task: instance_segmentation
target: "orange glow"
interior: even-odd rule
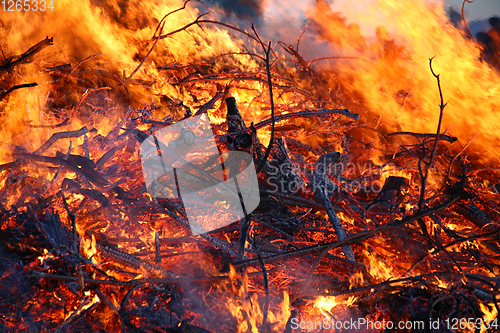
[[[330,318],[335,312],[335,307],[340,306],[347,307],[353,304],[356,299],[355,297],[350,297],[346,299],[341,299],[337,297],[331,296],[323,296],[316,299],[315,303],[315,307],[317,307],[326,318]]]
[[[386,28],[381,26],[376,29],[376,40],[372,42],[361,34],[357,24],[347,24],[340,14],[333,14],[325,1],[317,1],[309,16],[321,32],[321,38],[330,42],[332,52],[337,53],[340,46],[343,54],[360,57],[364,61],[342,60],[328,66],[338,75],[331,83],[338,81],[353,93],[360,94],[367,109],[366,120],[380,116],[387,131],[408,131],[420,133],[435,133],[439,114],[439,96],[435,79],[429,71],[429,58],[434,57],[433,66],[435,72],[441,75],[441,83],[445,102],[450,101],[444,112],[443,128],[459,138],[462,147],[474,136],[473,145],[468,153],[480,152],[474,158],[486,162],[498,161],[499,143],[498,125],[500,121],[498,110],[500,85],[500,76],[485,63],[480,61],[480,52],[475,44],[449,22],[442,4],[438,2],[403,0],[365,1],[367,11],[350,13],[359,22],[375,25],[383,21]],[[366,12],[370,12],[373,16],[366,16]],[[404,99],[399,98],[401,94],[406,95]]]

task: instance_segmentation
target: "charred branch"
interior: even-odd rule
[[[88,127],[82,127],[80,130],[54,133],[48,141],[43,144],[40,148],[33,152],[33,154],[42,154],[47,150],[56,142],[60,139],[69,138],[77,138],[89,132],[87,128]]]
[[[14,67],[27,61],[33,56],[48,46],[52,45],[54,39],[46,37],[47,38],[43,40],[31,47],[25,52],[21,55],[16,57],[11,57],[7,59],[4,63],[0,64],[0,71],[10,70]]]
[[[38,86],[38,83],[34,82],[35,83],[22,84],[13,86],[6,91],[0,94],[0,100],[4,99],[6,97],[14,91],[19,89],[33,87]]]

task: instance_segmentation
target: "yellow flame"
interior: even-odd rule
[[[212,25],[201,28],[196,25],[191,26],[187,30],[157,41],[152,52],[130,80],[129,76],[138,68],[155,42],[153,35],[169,33],[195,21],[201,13],[189,2],[186,9],[173,13],[166,18],[163,30],[157,33],[156,28],[165,15],[183,6],[183,1],[177,0],[167,2],[149,1],[115,1],[97,2],[60,0],[52,11],[38,12],[10,12],[2,17],[0,33],[5,41],[4,55],[21,54],[36,43],[44,39],[47,35],[54,38],[54,43],[33,57],[46,68],[66,63],[72,66],[71,73],[61,79],[61,87],[55,87],[60,83],[53,82],[51,71],[40,70],[39,65],[25,63],[15,68],[21,72],[23,82],[38,82],[37,87],[24,90],[25,94],[15,92],[2,101],[2,113],[7,116],[2,119],[1,135],[3,143],[24,145],[30,150],[38,147],[59,129],[27,127],[27,122],[46,125],[60,122],[53,111],[46,108],[53,99],[62,99],[70,101],[64,108],[71,109],[87,95],[81,107],[72,115],[70,124],[65,130],[76,130],[91,122],[98,124],[97,131],[105,136],[122,112],[113,112],[104,116],[81,114],[83,108],[90,99],[96,96],[110,96],[107,91],[81,91],[81,87],[76,87],[76,82],[87,74],[84,69],[89,68],[93,72],[107,72],[118,81],[109,85],[128,84],[130,93],[135,94],[141,89],[134,79],[149,82],[152,89],[147,89],[136,96],[138,100],[160,103],[159,96],[181,100],[189,104],[192,98],[186,91],[180,90],[172,84],[186,75],[181,66],[174,75],[159,68],[174,65],[180,66],[223,54],[240,51],[240,41],[232,37],[228,32]],[[214,72],[219,72],[230,64],[251,70],[258,67],[250,56],[225,57],[214,63]],[[208,90],[200,92],[199,98],[211,98],[214,92]],[[0,163],[9,160],[8,152],[1,148]],[[251,82],[249,86],[258,87],[258,83]],[[90,56],[83,65],[78,64]],[[75,90],[67,89],[74,85]],[[252,99],[246,96],[247,101]]]
[[[426,133],[435,133],[439,112],[439,95],[436,82],[429,69],[429,58],[434,57],[433,68],[436,73],[441,74],[441,84],[445,101],[451,101],[445,110],[443,129],[454,126],[450,131],[457,135],[462,145],[476,135],[473,145],[482,152],[475,157],[484,161],[496,161],[499,157],[499,132],[497,126],[500,121],[498,110],[500,95],[493,93],[500,90],[500,76],[485,63],[480,61],[480,49],[448,21],[442,2],[434,2],[407,0],[366,1],[366,11],[357,10],[351,4],[350,18],[375,26],[382,22],[388,28],[380,27],[376,28],[376,40],[372,42],[362,34],[358,24],[347,24],[342,15],[333,13],[327,1],[317,1],[309,16],[323,39],[330,42],[332,53],[362,57],[360,61],[339,61],[330,67],[339,73],[335,80],[341,82],[346,89],[363,96],[364,105],[369,111],[365,118],[369,119],[371,111],[379,115],[390,132],[399,130]],[[400,93],[405,94],[404,102],[397,99]],[[467,153],[475,153],[472,148]]]
[[[237,333],[247,332],[258,333],[263,321],[263,310],[260,305],[262,301],[256,293],[250,294],[247,289],[248,283],[248,276],[239,274],[232,265],[230,268],[230,277],[233,282],[233,294],[238,296],[235,298],[228,298],[227,302],[227,306],[233,316],[237,321]],[[267,313],[267,323],[274,328],[275,331],[283,331],[290,314],[290,302],[288,293],[284,292],[282,301],[278,309],[270,308]],[[236,283],[241,286],[236,287]]]
[[[49,256],[48,250],[44,248],[43,250],[44,254],[43,256],[38,256],[37,258],[40,262],[41,265],[42,263],[42,266],[45,260],[46,260],[54,257],[52,253]]]
[[[387,263],[383,261],[381,257],[374,253],[370,251],[364,250],[363,252],[364,256],[363,257],[366,261],[369,268],[370,273],[376,280],[381,282],[396,278],[399,276]]]
[[[90,239],[83,237],[81,239],[81,251],[86,257],[87,258],[92,258],[93,262],[95,260],[94,256],[97,252],[96,245],[96,239],[94,234],[92,234]]]
[[[484,323],[486,323],[486,325],[482,325],[481,327],[481,331],[480,332],[482,333],[487,331],[487,326],[493,327],[493,328],[497,329],[499,324],[498,321],[498,312],[494,303],[491,303],[487,305],[480,303],[479,304],[480,308],[483,314]]]
[[[352,296],[347,299],[333,296],[322,296],[317,298],[314,304],[315,307],[318,308],[325,317],[330,318],[333,313],[333,311],[336,307],[341,306],[347,307],[352,305],[356,299],[356,297]]]
[[[81,311],[83,311],[89,308],[93,305],[100,302],[100,299],[96,293],[93,298],[86,304],[83,306]],[[86,296],[91,297],[91,295],[90,291],[86,291],[85,294]]]

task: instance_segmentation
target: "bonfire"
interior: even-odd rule
[[[241,20],[199,1],[6,1],[1,16],[2,51],[0,58],[0,332],[497,332],[499,328],[499,162],[500,45],[491,31],[474,38],[467,26],[467,18],[453,25],[440,2],[401,0],[375,0],[353,15],[360,25],[333,10],[327,0],[316,0],[305,9],[306,24]],[[374,35],[366,35],[364,24],[372,25]]]

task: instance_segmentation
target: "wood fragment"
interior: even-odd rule
[[[46,47],[53,44],[53,38],[47,38],[43,40],[31,47],[25,52],[14,60],[14,56],[8,59],[2,64],[0,64],[0,71],[10,70],[13,67],[27,61],[31,57],[39,52]]]
[[[195,114],[195,116],[201,115],[202,114],[207,113],[207,111],[214,108],[214,104],[225,94],[222,92],[218,92],[212,99],[201,107],[200,108]]]
[[[96,293],[101,301],[116,314],[118,314],[118,310],[114,305],[100,290],[97,285],[97,287],[93,288],[93,289]]]
[[[175,277],[173,273],[161,267],[144,260],[136,256],[119,250],[106,245],[102,245],[96,242],[96,248],[103,256],[107,257],[116,262],[132,268],[136,270],[142,270],[151,275],[162,278]]]
[[[89,159],[90,161],[90,152],[88,144],[88,138],[87,134],[84,134],[84,141],[83,145],[85,152],[85,158]]]
[[[19,167],[22,163],[21,157],[15,160],[17,161],[7,163],[0,165],[0,172],[1,172],[5,170],[11,169],[15,169]]]
[[[463,206],[458,205],[456,208],[456,211],[467,218],[475,225],[479,228],[483,228],[493,222],[486,212],[473,203]],[[491,225],[492,227],[497,229],[500,227]]]
[[[35,81],[34,83],[22,84],[13,86],[1,94],[0,95],[0,100],[1,100],[6,97],[14,91],[20,89],[25,88],[38,86],[38,85]]]
[[[26,124],[30,127],[35,128],[56,128],[65,126],[69,124],[70,123],[70,119],[69,118],[65,118],[61,123],[53,125],[40,125]]]
[[[39,229],[45,236],[52,246],[53,248],[57,248],[61,246],[69,248],[72,246],[67,236],[68,232],[62,224],[58,213],[47,209],[45,212],[45,218],[41,219],[35,218]]]
[[[77,138],[89,132],[86,126],[84,128],[83,126],[80,130],[74,131],[68,131],[64,132],[54,133],[49,140],[48,140],[39,148],[32,153],[35,154],[42,154],[51,147],[54,143],[60,139],[67,138]]]
[[[412,136],[418,138],[425,138],[423,139],[430,138],[436,138],[436,134],[421,133],[407,132],[394,132],[386,135],[386,137],[388,137],[400,135],[407,135]],[[440,134],[438,139],[452,143],[457,141],[458,139],[455,137],[443,134]]]
[[[82,176],[87,180],[99,186],[104,186],[108,183],[103,177],[100,173],[94,170],[84,170],[71,163],[67,161],[62,158],[55,157],[51,157],[39,155],[26,153],[16,153],[14,154],[26,160],[29,160],[37,162],[48,163],[56,165],[62,165],[68,167],[72,171]]]
[[[343,241],[347,238],[345,230],[340,220],[336,214],[332,206],[328,197],[328,191],[324,185],[319,185],[318,189],[327,213],[332,224],[336,232],[339,241]],[[347,258],[352,261],[355,261],[354,253],[351,247],[348,245],[342,247],[342,249]]]
[[[84,275],[83,270],[81,265],[78,265],[76,273],[77,276],[78,286],[81,291],[85,286]]]
[[[158,231],[155,231],[155,260],[156,264],[161,265],[161,247],[159,235]]]

